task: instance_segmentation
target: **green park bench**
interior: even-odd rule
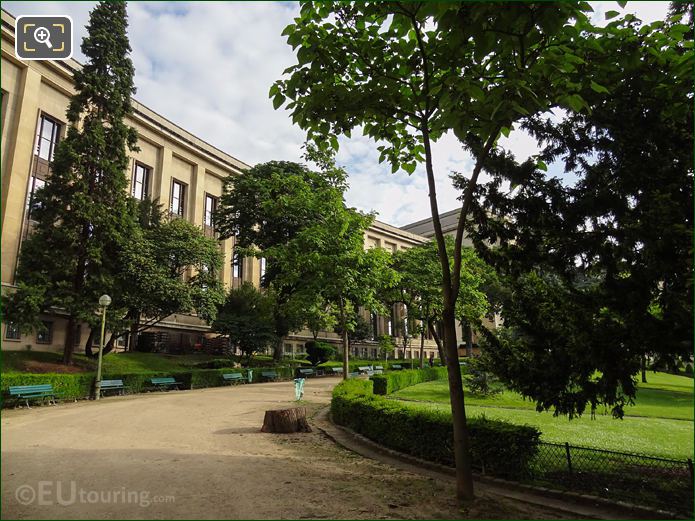
[[[363,373],[357,372],[349,372],[348,375],[349,378],[352,378],[360,376]]]
[[[102,394],[108,391],[115,391],[122,395],[124,394],[125,388],[124,384],[122,379],[115,379],[111,380],[101,380],[100,391]]]
[[[372,375],[373,373],[371,366],[359,366],[358,368],[358,372],[361,374]]]
[[[236,383],[243,383],[245,379],[244,378],[242,373],[228,373],[222,375],[224,381],[230,383],[230,385]]]
[[[277,372],[273,371],[264,371],[262,372],[261,373],[261,377],[266,380],[271,381],[277,380],[278,376]]]
[[[342,375],[343,373],[343,367],[330,367],[332,374],[338,375]]]
[[[383,371],[384,369],[384,367],[382,366],[374,366],[374,370],[377,371]]]
[[[25,401],[27,408],[30,408],[30,400],[42,400],[42,403],[47,398],[49,399],[49,403],[55,405],[56,395],[51,384],[38,384],[40,385],[16,386],[9,386],[9,396],[15,399],[15,407],[21,401]]]
[[[312,368],[301,368],[297,370],[301,378],[302,377],[306,377],[315,376],[316,374],[315,370]]]
[[[150,380],[152,384],[155,388],[160,389],[168,390],[173,387],[174,387],[178,390],[182,384],[181,382],[177,382],[173,377],[162,377],[158,378],[151,378]]]
[[[398,364],[394,364],[389,368],[392,370],[401,370],[403,369],[402,365]]]

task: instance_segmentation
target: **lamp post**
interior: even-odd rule
[[[98,359],[97,375],[95,385],[95,399],[100,400],[101,383],[102,365],[105,331],[106,311],[111,302],[111,296],[104,294],[99,298],[99,304],[102,308],[102,317],[101,332],[100,349]]]

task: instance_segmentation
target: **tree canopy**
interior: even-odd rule
[[[498,158],[500,178],[478,191],[483,201],[476,212],[478,249],[505,275],[510,290],[504,298],[503,313],[507,329],[488,348],[491,365],[512,387],[537,401],[539,409],[553,408],[558,413],[573,415],[605,404],[618,417],[635,396],[635,379],[643,355],[681,356],[692,353],[693,127],[692,28],[679,17],[644,25],[632,16],[610,23],[586,43],[602,46],[605,56],[581,67],[580,72],[610,89],[586,88],[582,94],[592,110],[571,114],[559,122],[540,117],[530,119],[525,126],[544,145],[541,160],[560,163],[577,180],[567,185],[529,162],[519,165],[510,156]],[[500,180],[505,179],[514,187],[510,193]],[[600,61],[610,58],[611,68]],[[483,241],[494,243],[490,250]]]

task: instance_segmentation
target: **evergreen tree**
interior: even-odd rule
[[[69,124],[67,136],[56,148],[50,179],[46,186],[36,193],[32,217],[37,222],[33,232],[23,246],[18,269],[18,289],[6,302],[5,308],[9,319],[17,322],[24,331],[38,327],[38,314],[53,308],[61,309],[69,319],[65,338],[63,363],[71,364],[76,326],[80,322],[93,323],[98,320],[94,313],[100,295],[112,291],[117,283],[116,277],[119,249],[136,224],[127,193],[126,171],[128,160],[126,148],[136,150],[137,133],[123,121],[132,112],[131,97],[135,90],[133,84],[134,68],[129,55],[130,49],[127,33],[126,2],[101,2],[92,10],[81,48],[88,62],[74,74],[75,92],[66,114]]]

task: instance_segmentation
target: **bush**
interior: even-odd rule
[[[241,372],[246,378],[249,369],[228,368],[201,369],[177,371],[147,371],[124,373],[104,373],[103,379],[119,379],[123,381],[127,393],[132,394],[142,393],[152,388],[150,379],[160,377],[172,377],[177,381],[182,383],[181,389],[194,389],[227,385],[222,376],[224,373]],[[0,382],[0,391],[6,396],[10,386],[16,386],[46,384],[52,384],[54,389],[60,398],[67,400],[82,399],[88,399],[92,394],[95,377],[95,373],[64,374],[52,373],[38,374],[14,373],[3,373]],[[293,367],[253,367],[252,382],[256,383],[262,381],[261,372],[273,369],[278,375],[279,379],[292,379],[294,375]]]
[[[3,373],[0,379],[0,389],[3,395],[7,394],[9,387],[14,386],[23,386],[30,385],[51,384],[60,398],[67,400],[84,399],[90,396],[95,377],[94,373],[63,374],[59,373],[45,373],[41,374],[23,373]]]
[[[311,340],[305,343],[305,350],[309,360],[313,366],[329,361],[336,351],[330,344],[323,342]]]
[[[387,447],[433,462],[454,466],[453,443],[453,428],[450,414],[437,410],[414,409],[371,393],[376,382],[363,380],[347,380],[334,388],[331,410],[333,420],[338,424],[346,426]],[[503,477],[519,477],[528,474],[530,463],[538,451],[539,431],[533,427],[513,425],[507,422],[488,420],[484,418],[473,418],[468,420],[474,466],[480,471]]]
[[[447,367],[427,367],[422,369],[404,370],[396,371],[378,375],[372,375],[370,379],[374,381],[374,394],[385,395],[390,394],[401,389],[424,382],[443,379],[447,378]]]

